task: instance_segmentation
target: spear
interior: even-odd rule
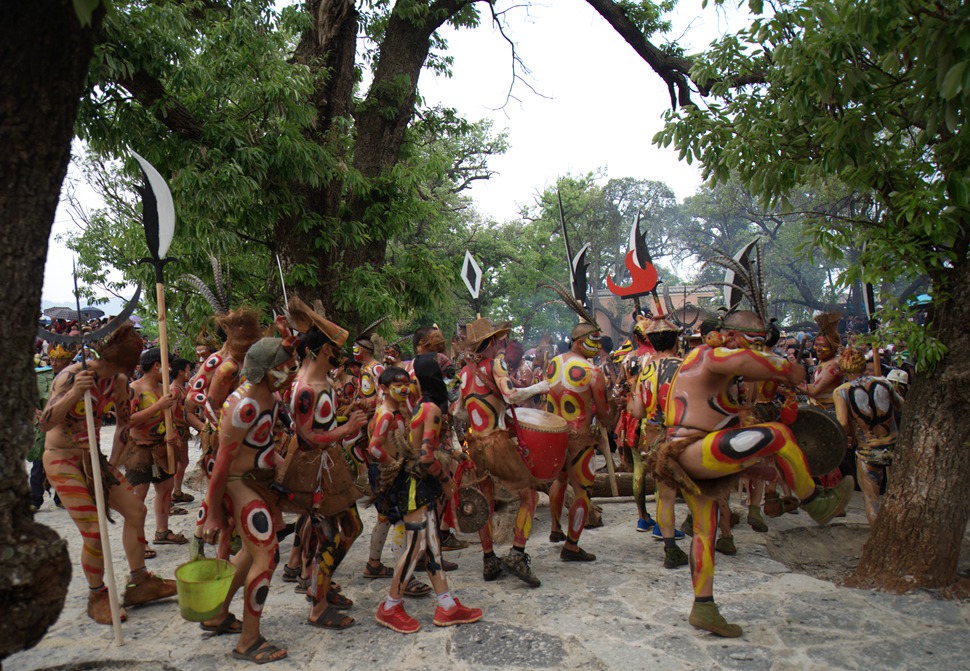
[[[476,318],[481,318],[481,309],[480,292],[482,280],[482,272],[480,266],[471,254],[469,250],[466,250],[466,254],[464,259],[461,273],[461,277],[473,300],[476,310]]]
[[[877,376],[882,376],[882,369],[881,358],[879,354],[879,340],[877,333],[879,326],[879,322],[875,315],[876,309],[875,304],[874,289],[873,284],[865,281],[864,286],[863,299],[869,333],[872,341],[874,371]],[[862,250],[863,256],[866,251],[866,245],[864,242]],[[866,272],[863,266],[863,274]]]
[[[84,404],[88,447],[91,460],[91,473],[94,484],[95,498],[102,549],[105,580],[108,591],[111,616],[116,643],[120,646],[124,644],[121,627],[120,609],[107,524],[107,515],[100,459],[101,453],[96,433],[90,389],[84,391]],[[80,305],[76,266],[72,260],[74,280],[74,290],[79,321],[80,319]],[[87,355],[85,345],[85,339],[80,337],[82,370],[87,370],[86,361]]]
[[[136,153],[132,152],[142,169],[144,180],[144,187],[137,189],[142,196],[143,204],[143,220],[148,248],[151,256],[141,259],[141,263],[147,263],[153,266],[155,270],[156,292],[163,395],[168,395],[170,386],[167,330],[164,288],[164,265],[174,259],[165,257],[174,236],[175,220],[174,204],[171,193],[165,181],[158,171],[145,159]],[[167,455],[167,473],[174,473],[176,469],[174,448],[169,438],[174,435],[174,429],[171,408],[162,411],[164,415]]]

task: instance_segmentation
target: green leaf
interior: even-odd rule
[[[963,90],[963,80],[964,74],[970,62],[966,61],[962,61],[954,65],[947,71],[940,89],[940,95],[945,100],[951,100]]]
[[[97,7],[101,4],[101,0],[72,0],[75,12],[82,26],[86,27],[91,25],[93,14]]]

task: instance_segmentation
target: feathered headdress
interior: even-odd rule
[[[355,339],[354,343],[374,353],[375,347],[372,338],[377,329],[387,318],[385,315],[374,322],[361,331]]]
[[[540,287],[552,289],[560,298],[567,307],[577,314],[581,322],[573,330],[570,338],[574,341],[600,329],[595,317],[589,313],[582,303],[574,297],[568,289],[555,280],[550,279],[548,283],[541,284]]]
[[[209,304],[217,315],[230,313],[228,285],[223,276],[220,260],[210,253],[210,262],[212,266],[214,283],[212,289],[198,276],[191,274],[182,275],[179,279],[191,284]]]
[[[766,294],[765,267],[763,257],[763,245],[757,240],[744,247],[734,258],[719,250],[713,249],[713,256],[705,262],[705,266],[713,264],[726,269],[724,285],[730,289],[727,309],[733,313],[738,307],[743,296],[751,305],[752,311],[766,324],[770,323]],[[754,250],[754,259],[750,258]]]

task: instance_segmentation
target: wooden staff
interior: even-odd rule
[[[120,646],[124,645],[121,627],[121,619],[117,587],[115,580],[107,521],[107,514],[100,459],[101,453],[97,438],[90,390],[84,390],[84,404],[89,454],[91,461],[91,471],[94,482],[95,499],[102,550],[105,581],[108,591],[111,616],[116,643]],[[74,274],[75,294],[78,317],[80,321],[80,305],[76,269],[75,265]],[[87,370],[84,340],[82,336],[81,343],[82,370]]]
[[[166,319],[166,311],[164,291],[164,284],[156,281],[156,296],[158,312],[159,343],[161,358],[162,387],[163,395],[168,395],[170,390],[170,379],[169,356]],[[171,437],[175,435],[174,430],[172,408],[166,408],[163,412],[165,427],[167,467],[166,472],[172,474],[176,473],[176,468],[174,448]]]

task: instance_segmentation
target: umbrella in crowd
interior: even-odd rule
[[[60,319],[69,320],[76,320],[77,316],[77,312],[74,308],[64,307],[51,307],[43,311],[43,314],[55,320]]]
[[[82,319],[84,320],[99,319],[105,316],[105,312],[99,308],[91,306],[81,308],[80,313]]]

